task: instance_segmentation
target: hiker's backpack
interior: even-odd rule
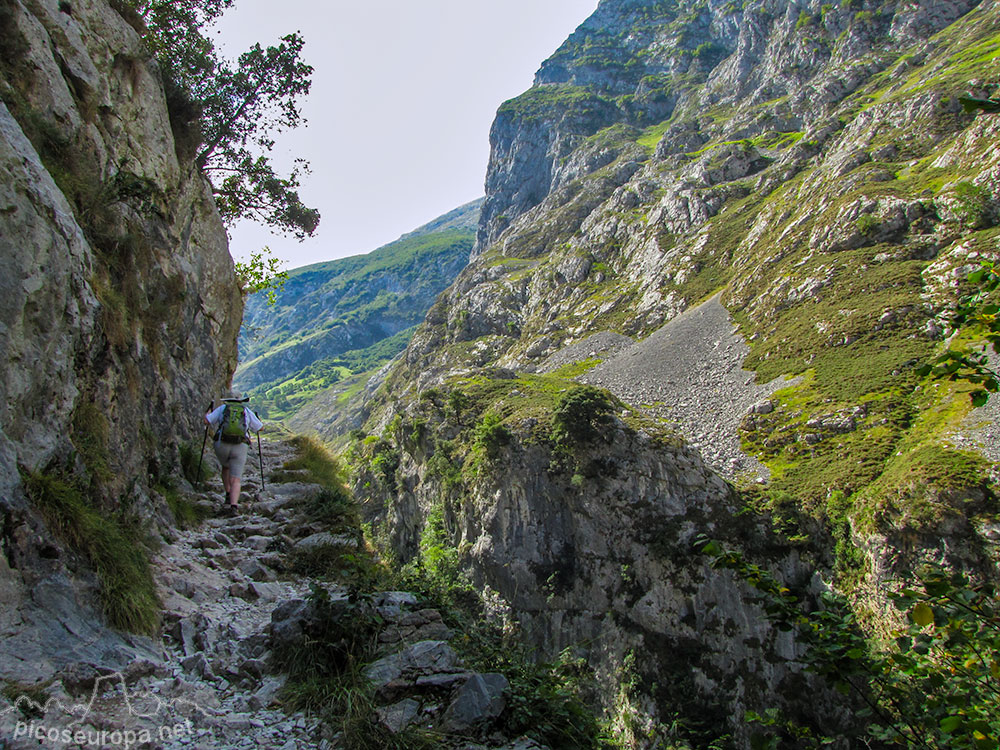
[[[222,419],[219,429],[219,439],[226,443],[236,443],[247,442],[247,427],[246,406],[241,403],[227,403],[223,412]]]

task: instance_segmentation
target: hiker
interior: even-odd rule
[[[242,398],[240,392],[232,391],[219,407],[205,415],[205,423],[215,429],[214,440],[214,450],[222,468],[222,478],[230,512],[236,512],[240,494],[242,473],[246,462],[250,443],[249,433],[258,431],[263,427],[263,423],[247,405],[250,397]]]

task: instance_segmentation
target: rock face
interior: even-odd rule
[[[993,577],[991,466],[979,455],[959,451],[953,438],[969,408],[965,394],[917,376],[915,365],[939,350],[967,272],[997,255],[1000,117],[963,112],[959,95],[995,96],[993,67],[1000,8],[996,2],[646,2],[603,0],[596,11],[540,69],[530,91],[500,106],[492,132],[487,194],[472,261],[435,305],[370,402],[357,489],[387,545],[405,560],[450,543],[459,564],[550,658],[574,642],[606,682],[601,702],[610,713],[620,705],[614,681],[634,659],[642,665],[636,712],[652,723],[666,721],[687,695],[716,696],[718,715],[742,716],[742,709],[815,693],[773,667],[797,647],[766,630],[726,577],[706,572],[683,546],[696,527],[720,531],[754,525],[755,511],[737,511],[699,457],[677,466],[687,449],[634,437],[654,430],[630,422],[642,413],[674,430],[731,479],[754,480],[747,508],[798,513],[806,525],[764,555],[788,580],[808,581],[794,547],[811,535],[815,570],[829,583],[848,570],[852,595],[882,628],[894,617],[884,593],[929,558]],[[561,395],[582,381],[604,385],[623,400],[615,413],[635,431],[605,429],[611,439],[567,460],[552,418]],[[703,314],[717,321],[704,336],[689,320]],[[669,674],[682,695],[663,693],[660,674]],[[753,552],[758,543],[732,532],[731,542]]]
[[[402,563],[422,556],[429,539],[420,518],[429,512],[440,514],[444,544],[455,548],[461,565],[496,616],[518,622],[525,639],[550,659],[566,650],[584,661],[597,677],[604,706],[624,737],[639,747],[652,746],[670,715],[697,716],[720,735],[731,731],[741,746],[750,740],[743,713],[780,705],[791,714],[818,717],[833,734],[846,716],[844,703],[818,680],[789,665],[802,654],[792,635],[773,629],[741,583],[726,571],[714,571],[693,547],[695,538],[704,533],[763,561],[793,588],[818,593],[826,588],[814,559],[804,558],[740,510],[740,497],[706,466],[696,452],[674,439],[618,422],[593,441],[575,446],[570,457],[541,441],[535,420],[514,420],[506,444],[457,480],[439,467],[446,445],[461,442],[453,428],[427,430],[422,439],[402,450],[395,484],[371,470],[359,472],[356,489],[366,488],[376,536],[383,532]],[[402,668],[397,660],[378,665],[379,680],[389,682]],[[427,410],[409,418],[437,422]],[[644,728],[629,736],[628,726]],[[807,692],[808,706],[798,699]]]
[[[196,413],[225,387],[236,360],[235,339],[243,309],[224,230],[208,185],[185,152],[192,136],[168,108],[158,71],[135,29],[104,1],[64,3],[14,0],[0,6],[1,76],[0,85],[0,332],[0,496],[5,555],[0,576],[6,590],[3,641],[12,646],[38,625],[33,648],[42,655],[32,676],[40,678],[60,660],[118,647],[113,632],[96,639],[101,618],[88,607],[93,581],[77,578],[77,563],[26,503],[19,471],[63,474],[88,484],[105,513],[125,506],[152,516],[165,507],[148,489],[178,470],[178,446],[201,437]],[[18,667],[4,658],[1,672]],[[30,662],[31,649],[20,652]]]

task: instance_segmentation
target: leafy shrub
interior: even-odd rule
[[[387,487],[394,488],[396,481],[395,474],[401,459],[398,451],[389,443],[383,440],[378,440],[370,461],[370,467],[373,473],[382,480]]]
[[[553,416],[554,438],[557,444],[581,445],[592,442],[612,428],[614,424],[613,413],[617,406],[613,397],[605,391],[594,386],[584,385],[570,389],[559,398],[554,409]]]
[[[807,670],[825,677],[839,693],[859,699],[866,707],[855,713],[862,721],[852,732],[865,746],[872,739],[894,745],[935,749],[981,750],[997,747],[1000,737],[1000,608],[993,586],[971,584],[963,575],[932,566],[920,575],[919,588],[909,588],[892,597],[897,607],[908,614],[908,622],[888,648],[874,648],[863,636],[844,598],[834,594],[823,594],[821,607],[810,606],[804,597],[783,586],[770,572],[714,541],[700,537],[695,546],[713,558],[712,567],[731,570],[761,594],[759,601],[768,620],[780,630],[797,632]],[[807,727],[793,726],[778,721],[773,709],[760,723],[793,738],[800,748],[808,736],[814,745],[828,744]],[[754,747],[776,747],[780,737],[756,737]]]
[[[967,181],[956,183],[954,188],[956,203],[954,209],[955,213],[963,227],[970,230],[982,228],[989,225],[990,211],[990,192],[983,187]]]
[[[498,457],[501,449],[510,442],[511,436],[509,429],[503,424],[500,416],[491,412],[484,415],[481,421],[476,426],[474,430],[473,449],[477,454],[492,460]]]
[[[448,392],[447,405],[450,414],[456,421],[460,418],[464,410],[469,407],[470,401],[469,396],[459,389],[454,389]]]
[[[879,220],[874,215],[865,213],[861,215],[856,221],[855,225],[857,230],[863,235],[867,237],[871,235],[877,230],[880,225]]]

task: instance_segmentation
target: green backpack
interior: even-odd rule
[[[227,403],[223,412],[222,419],[219,430],[219,438],[226,443],[239,443],[247,441],[246,416],[246,406],[242,403]]]

